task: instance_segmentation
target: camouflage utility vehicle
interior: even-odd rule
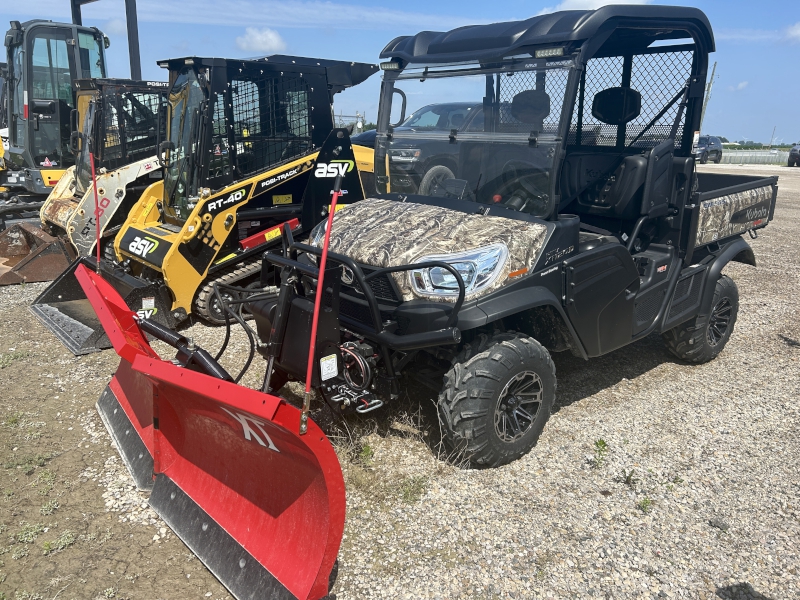
[[[332,221],[312,383],[334,409],[368,412],[398,396],[398,377],[405,372],[439,389],[438,410],[447,441],[477,465],[496,466],[522,456],[534,446],[549,416],[556,394],[556,374],[550,353],[568,350],[585,359],[606,354],[658,331],[673,355],[696,364],[716,357],[732,335],[740,301],[735,283],[721,272],[730,260],[755,265],[755,255],[742,235],[756,236],[774,215],[778,179],[696,172],[693,148],[697,141],[709,53],[715,48],[707,16],[695,8],[646,5],[559,12],[520,21],[474,26],[397,38],[381,52],[383,77],[375,152],[377,196],[345,206]],[[284,232],[284,254],[265,254],[263,282],[272,281],[277,267],[282,278],[281,295],[251,303],[269,362],[266,381],[276,390],[289,378],[305,379],[308,330],[326,224],[322,222],[305,245]],[[409,133],[392,125],[404,122],[407,99],[420,103],[470,101],[482,97],[483,122],[481,130],[420,130]],[[424,195],[397,191],[394,180],[405,177],[416,144],[449,143],[458,162]]]

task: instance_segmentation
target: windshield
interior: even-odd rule
[[[82,197],[91,184],[91,166],[89,154],[92,137],[96,111],[96,104],[93,98],[88,105],[87,110],[82,129],[82,140],[80,150],[76,158],[75,178],[76,184],[76,195]]]
[[[473,116],[482,109],[479,101],[471,103],[458,103],[438,104],[426,106],[413,113],[401,126],[406,127],[412,127],[418,129],[441,130],[461,129],[467,122],[471,121]]]
[[[490,205],[500,205],[541,217],[551,214],[555,204],[552,170],[562,139],[564,97],[572,66],[572,62],[525,59],[487,66],[434,67],[408,69],[400,74],[387,72],[376,143],[376,179],[379,192],[396,192],[463,199]],[[400,127],[390,128],[402,118],[401,108],[404,103],[410,108],[421,105]]]
[[[164,179],[164,205],[170,214],[180,220],[185,220],[191,211],[187,200],[197,194],[198,180],[195,156],[198,147],[200,112],[205,96],[194,70],[188,69],[178,76],[168,96],[169,122],[169,141],[175,146],[168,153],[168,163]]]
[[[699,145],[708,145],[709,143],[709,137],[700,137],[699,140]]]

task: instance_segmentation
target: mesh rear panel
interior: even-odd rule
[[[290,160],[306,153],[311,145],[309,86],[303,78],[286,76],[278,77],[271,74],[264,74],[259,77],[231,81],[231,112],[233,121],[230,127],[236,147],[237,173],[242,176],[268,169],[276,164]]]
[[[681,51],[664,53],[637,55],[633,57],[631,80],[631,87],[642,94],[641,114],[627,126],[626,145],[630,143],[642,130],[675,96],[686,84],[691,73],[693,58],[693,51]],[[679,100],[652,126],[636,144],[636,146],[653,147],[668,138],[679,109]],[[679,148],[686,115],[684,111],[675,136],[676,144]]]
[[[623,68],[623,57],[605,57],[588,60],[585,75],[584,104],[583,111],[583,128],[581,141],[583,146],[612,146],[616,145],[617,126],[605,124],[597,120],[592,114],[592,101],[596,93],[612,87],[617,87],[621,85]],[[570,135],[568,143],[574,144],[578,118],[578,106],[576,105],[573,115]]]
[[[693,58],[693,50],[681,50],[648,54],[634,55],[632,61],[630,87],[642,94],[641,114],[625,126],[625,144],[629,145],[660,111],[666,107],[685,85],[691,74]],[[590,59],[587,64],[584,81],[584,107],[580,116],[577,105],[573,114],[568,144],[577,144],[577,130],[579,115],[582,121],[581,146],[616,146],[618,126],[601,123],[592,114],[592,104],[595,94],[609,88],[622,86],[624,57],[619,56]],[[679,109],[679,100],[633,145],[644,148],[653,147],[668,138]],[[686,114],[684,110],[675,136],[676,146],[680,146]]]
[[[558,130],[560,115],[568,78],[568,71],[559,69],[536,72],[532,71],[523,71],[499,76],[500,123],[499,132],[524,133],[529,133],[533,130],[555,134]],[[539,123],[524,123],[515,118],[512,114],[512,106],[515,95],[528,90],[543,89],[550,96],[550,113],[544,118],[540,128]]]
[[[105,134],[103,156],[104,165],[109,168],[121,166],[156,154],[156,134],[159,123],[158,117],[160,106],[164,98],[163,93],[137,91],[121,92],[113,91],[104,95],[104,116]],[[123,150],[122,135],[125,139],[125,147]],[[162,139],[165,138],[162,125]]]

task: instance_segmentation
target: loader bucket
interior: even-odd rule
[[[76,356],[111,348],[112,345],[83,289],[76,278],[76,273],[80,266],[97,271],[96,260],[92,257],[82,257],[75,261],[52,282],[32,304],[30,308],[36,317]],[[139,313],[142,318],[152,318],[168,326],[173,326],[170,316],[171,301],[168,292],[162,284],[150,283],[127,274],[120,268],[112,263],[101,260],[100,269],[107,283],[111,283],[129,305],[142,307]]]
[[[0,233],[0,285],[7,285],[55,280],[67,267],[76,255],[68,243],[43,231],[39,225],[32,223],[17,223]]]
[[[316,424],[310,421],[307,435],[299,436],[300,411],[279,398],[161,360],[151,347],[122,298],[104,279],[81,264],[75,273],[120,359],[120,367],[98,403],[98,410],[138,483],[152,486],[150,505],[237,599],[274,598],[320,598],[328,594],[328,582],[341,542],[345,513],[344,484],[341,469],[331,444]]]

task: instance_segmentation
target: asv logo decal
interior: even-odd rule
[[[154,316],[158,312],[156,308],[150,308],[148,309],[142,309],[137,311],[137,315],[139,319],[148,319]]]
[[[244,199],[246,193],[246,189],[241,189],[234,192],[224,199],[220,198],[220,199],[209,202],[208,207],[208,211],[212,211],[220,208],[225,205],[236,203]]]
[[[223,407],[220,407],[227,413],[242,425],[245,440],[254,440],[264,447],[267,447],[276,452],[280,452],[274,444],[269,436],[263,427],[266,423],[252,416],[239,413],[235,413]],[[253,429],[254,425],[258,430]]]
[[[318,163],[315,172],[315,177],[320,178],[334,178],[340,175],[343,177],[354,168],[354,161],[350,160],[336,160],[329,163]]]
[[[159,241],[149,237],[141,238],[137,236],[129,245],[128,250],[132,253],[142,257],[144,257],[154,251],[159,246]]]

